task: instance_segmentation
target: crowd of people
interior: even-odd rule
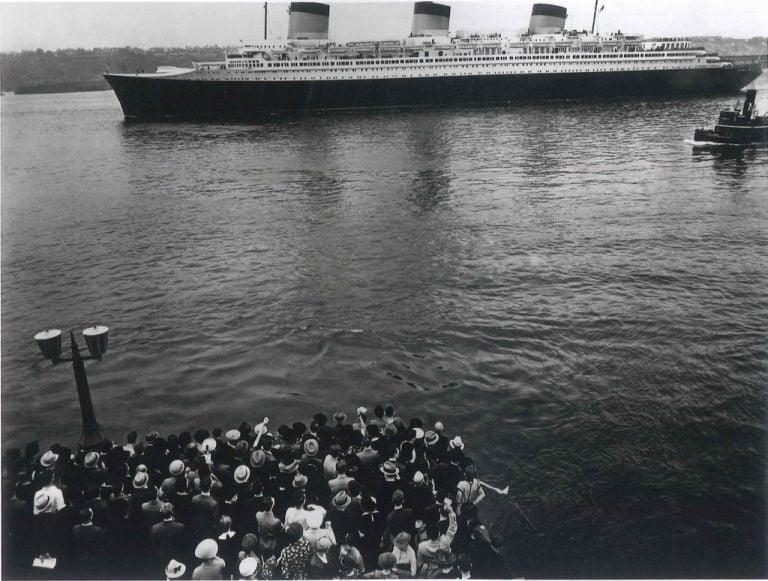
[[[502,538],[492,536],[479,519],[477,507],[486,493],[460,435],[449,435],[440,421],[428,427],[419,417],[404,421],[392,405],[377,405],[371,414],[361,406],[351,420],[340,410],[330,418],[318,412],[308,425],[298,421],[271,431],[268,418],[253,427],[245,422],[235,429],[202,429],[163,437],[151,430],[142,439],[132,431],[124,443],[106,442],[92,449],[70,450],[56,443],[43,452],[35,442],[3,453],[3,578],[174,579],[503,578]]]

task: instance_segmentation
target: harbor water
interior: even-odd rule
[[[766,577],[766,341],[768,322],[768,150],[756,148],[694,149],[686,142],[697,127],[713,125],[721,108],[732,106],[738,97],[533,103],[507,107],[350,113],[276,119],[261,123],[125,123],[112,92],[2,97],[2,449],[32,441],[73,445],[79,437],[80,415],[71,367],[42,361],[32,337],[43,328],[80,329],[97,323],[110,326],[109,350],[102,361],[86,365],[96,414],[109,437],[120,442],[128,431],[172,433],[201,427],[226,429],[269,416],[274,425],[391,401],[406,419],[442,420],[448,434],[461,434],[484,482],[511,489],[508,497],[488,493],[479,514],[493,533],[503,535],[510,577]],[[768,92],[765,74],[757,82],[761,110]]]

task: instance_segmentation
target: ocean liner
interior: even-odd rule
[[[517,101],[670,95],[726,94],[736,92],[760,75],[759,64],[735,64],[679,38],[648,39],[619,32],[603,35],[590,31],[566,30],[567,8],[550,4],[534,4],[527,32],[515,36],[449,32],[450,6],[431,2],[415,2],[410,36],[404,39],[339,44],[328,40],[330,5],[312,2],[292,2],[290,8],[287,42],[252,42],[226,53],[222,62],[195,62],[192,68],[160,67],[153,73],[104,74],[119,100],[126,119],[174,118],[179,119],[220,118],[235,119],[283,113],[378,108],[434,107],[485,104],[505,104]]]

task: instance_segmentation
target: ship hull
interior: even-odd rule
[[[205,80],[156,76],[106,74],[105,78],[114,90],[127,119],[236,119],[278,114],[342,110],[395,108],[425,108],[488,104],[506,104],[519,101],[683,95],[733,94],[759,76],[761,69],[755,65],[706,69],[528,74],[339,80],[265,81],[251,80]]]
[[[694,134],[694,141],[704,143],[739,145],[764,144],[768,144],[768,127],[762,126],[760,127],[739,127],[725,128],[719,127],[714,130],[697,129]]]

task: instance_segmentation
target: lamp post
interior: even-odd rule
[[[106,440],[95,416],[84,363],[85,360],[95,359],[100,361],[103,353],[107,351],[109,329],[105,326],[93,326],[82,331],[90,355],[81,355],[73,332],[69,331],[70,337],[71,357],[61,357],[62,347],[62,332],[57,329],[50,329],[37,333],[34,338],[43,356],[51,361],[53,365],[64,362],[72,362],[82,418],[82,429],[80,441],[81,446],[85,448],[95,447]]]

